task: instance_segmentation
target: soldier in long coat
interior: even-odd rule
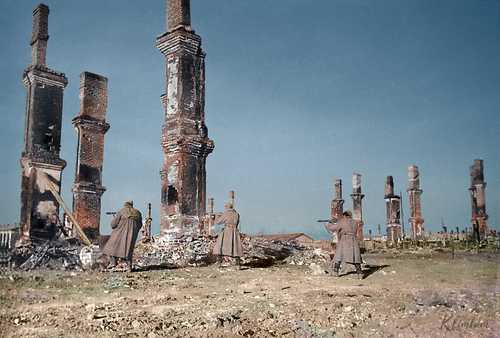
[[[111,235],[102,252],[110,258],[110,264],[109,268],[116,266],[117,260],[120,259],[126,261],[130,271],[132,267],[132,257],[134,248],[138,235],[139,231],[142,226],[142,215],[137,209],[133,208],[133,201],[125,202],[124,207],[116,214],[111,223],[112,231]]]
[[[342,263],[348,263],[354,265],[359,278],[362,279],[363,275],[361,267],[362,260],[359,245],[357,241],[357,224],[352,218],[352,214],[350,211],[346,211],[341,218],[325,225],[326,229],[332,234],[336,232],[339,238],[336,249],[334,260],[334,273],[338,278],[340,269]]]
[[[240,219],[240,215],[236,211],[231,203],[227,203],[225,206],[225,210],[223,214],[216,217],[215,224],[224,224],[224,229],[218,236],[213,250],[213,254],[219,257],[219,262],[222,262],[224,257],[229,257],[236,258],[238,264],[240,263],[240,259],[243,255],[243,249],[239,232],[238,227]]]

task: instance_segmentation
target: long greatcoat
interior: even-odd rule
[[[353,219],[344,217],[333,224],[329,222],[326,226],[327,230],[331,233],[337,232],[339,239],[336,248],[334,261],[338,263],[342,262],[354,264],[358,264],[362,263],[362,260],[359,247],[357,240],[357,224]]]
[[[112,231],[111,235],[102,252],[108,256],[112,256],[129,260],[132,258],[134,248],[138,235],[139,231],[142,226],[142,216],[140,212],[132,207],[126,206],[122,209],[121,209],[113,219],[111,223]]]
[[[243,249],[238,228],[240,216],[234,209],[227,209],[222,215],[217,217],[215,221],[216,224],[224,224],[224,230],[218,235],[217,240],[213,249],[213,254],[215,255],[222,256],[239,257],[243,256]]]

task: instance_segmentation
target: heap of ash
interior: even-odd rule
[[[29,245],[24,245],[14,249],[11,255],[12,268],[25,271],[37,269],[60,270],[73,270],[82,271],[82,264],[79,255],[82,247],[78,240],[74,239],[60,239]]]
[[[165,240],[161,237],[155,237],[151,243],[141,243],[136,246],[134,253],[134,270],[148,270],[158,268],[175,268],[191,266],[206,266],[216,262],[217,257],[212,254],[212,250],[216,241],[216,237],[186,237],[179,239],[174,242]],[[281,241],[269,240],[257,237],[249,237],[243,235],[242,240],[244,255],[241,259],[241,265],[249,267],[267,267],[280,263],[302,265],[314,263],[324,265],[329,259],[329,253],[322,250],[308,247],[292,241]]]

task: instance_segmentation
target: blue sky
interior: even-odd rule
[[[383,193],[385,176],[393,174],[397,192],[406,190],[408,165],[417,164],[421,171],[423,213],[427,228],[438,231],[442,218],[451,226],[468,224],[470,218],[469,167],[475,158],[484,158],[487,187],[487,210],[492,225],[500,224],[500,152],[498,148],[500,121],[500,2],[492,0],[472,1],[382,0],[254,0],[250,1],[192,0],[193,27],[202,36],[207,58],[207,85],[206,110],[209,133],[216,143],[216,150],[208,159],[208,195],[215,198],[216,207],[221,209],[230,189],[236,190],[243,232],[305,232],[318,237],[327,236],[315,219],[328,217],[334,177],[343,178],[346,204],[350,208],[350,182],[353,171],[363,174],[365,224],[369,228],[385,221]],[[69,85],[65,92],[61,157],[68,162],[63,179],[63,195],[70,205],[76,150],[76,136],[70,121],[78,112],[79,74],[83,71],[95,72],[109,77],[109,100],[108,121],[111,125],[105,145],[103,212],[119,208],[124,200],[131,199],[144,211],[147,202],[153,202],[154,230],[158,229],[161,160],[160,135],[163,114],[159,96],[164,92],[164,58],[154,47],[155,37],[165,31],[164,1],[103,0],[50,0],[48,65],[67,74]],[[21,81],[22,71],[30,62],[31,15],[37,1],[0,0],[0,70],[2,77],[0,96],[0,152],[3,160],[0,175],[3,191],[0,198],[0,223],[18,222],[19,217],[20,183],[19,161],[23,141],[25,90]],[[102,215],[103,232],[109,232],[109,216]],[[404,192],[405,219],[409,214]]]

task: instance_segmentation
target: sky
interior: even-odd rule
[[[334,178],[343,179],[345,206],[351,208],[351,179],[353,172],[362,173],[365,231],[385,222],[384,182],[387,175],[394,175],[395,192],[403,192],[404,220],[408,230],[407,166],[417,164],[421,171],[422,205],[426,229],[439,231],[442,220],[449,226],[468,226],[470,221],[469,168],[475,158],[484,159],[489,223],[499,229],[500,215],[500,1],[424,0],[237,0],[192,0],[192,26],[203,39],[207,70],[206,123],[217,148],[207,161],[207,196],[215,198],[216,209],[221,210],[230,190],[236,190],[236,207],[241,215],[241,231],[249,233],[305,232],[317,238],[327,238],[327,233],[316,220],[328,218]],[[103,210],[101,231],[108,234],[110,218],[103,212],[117,210],[125,200],[133,199],[137,207],[145,213],[148,201],[153,204],[153,231],[158,231],[162,153],[160,139],[163,114],[160,97],[165,87],[165,59],[154,46],[156,37],[165,31],[164,0],[45,0],[50,9],[47,63],[52,69],[66,73],[69,82],[64,99],[61,157],[69,163],[63,174],[63,197],[71,206],[77,139],[70,120],[79,112],[79,74],[86,70],[109,77],[109,103],[107,119],[112,127],[105,137]],[[19,222],[20,204],[20,156],[22,151],[26,91],[21,80],[23,70],[29,65],[32,10],[39,2],[28,0],[0,0],[0,72],[2,76],[0,95],[0,181],[4,190],[0,197],[0,224]]]

